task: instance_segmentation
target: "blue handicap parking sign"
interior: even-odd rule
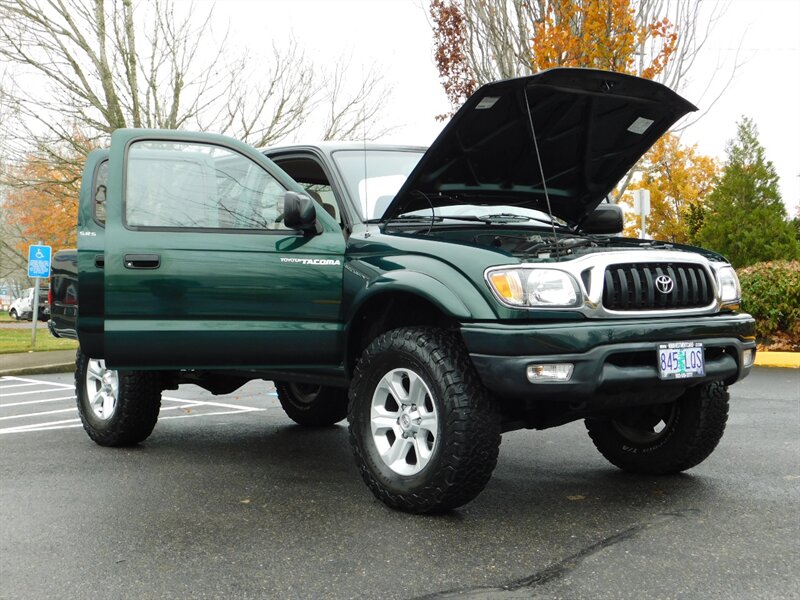
[[[51,247],[43,245],[33,245],[29,247],[28,260],[28,277],[35,278],[33,277],[46,278],[50,276],[51,264]]]

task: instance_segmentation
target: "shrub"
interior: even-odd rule
[[[738,275],[742,286],[743,310],[753,315],[757,322],[756,330],[757,336],[762,343],[778,341],[782,349],[800,349],[800,261],[771,261],[756,264],[738,271]]]

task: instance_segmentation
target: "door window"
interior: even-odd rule
[[[108,180],[108,160],[102,162],[98,165],[93,188],[94,190],[94,219],[101,225],[105,226],[106,216],[106,200]]]
[[[127,160],[127,179],[125,187],[125,211],[126,225],[130,227],[185,229],[287,230],[282,221],[283,196],[286,190],[278,181],[249,158],[222,147],[208,144],[146,140],[134,142],[129,149]]]

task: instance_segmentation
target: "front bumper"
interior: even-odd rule
[[[611,396],[646,390],[659,391],[679,390],[708,381],[720,380],[730,384],[746,376],[752,367],[744,367],[743,352],[755,348],[755,320],[747,314],[683,318],[620,320],[591,320],[572,322],[525,324],[470,323],[462,325],[461,333],[473,363],[484,385],[497,396],[510,399],[532,399],[573,401],[586,400],[593,396]],[[658,343],[696,340],[703,343],[705,350],[705,376],[666,381],[659,379],[656,361]],[[575,369],[569,381],[531,383],[525,374],[529,364],[572,363]]]

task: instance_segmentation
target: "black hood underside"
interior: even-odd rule
[[[623,74],[596,70],[557,68],[527,77],[496,82],[481,87],[454,116],[422,158],[385,212],[383,220],[416,210],[464,204],[495,206],[519,206],[547,212],[546,189],[553,215],[575,226],[601,202],[639,159],[676,121],[696,107],[662,84]]]

